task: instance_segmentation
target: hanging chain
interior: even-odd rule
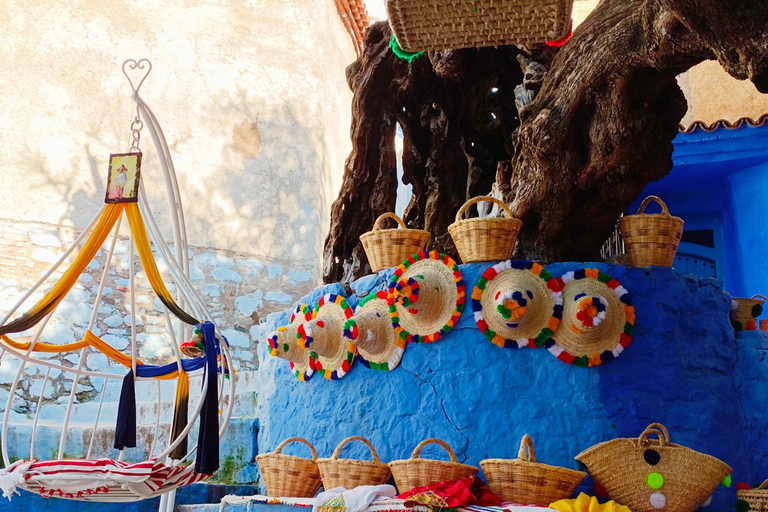
[[[131,125],[132,143],[129,152],[135,152],[142,153],[139,147],[140,141],[140,133],[143,128],[143,122],[141,121],[137,103],[136,110],[136,115]]]

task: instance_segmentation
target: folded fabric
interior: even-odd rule
[[[578,497],[574,499],[563,499],[550,504],[550,508],[562,512],[632,512],[629,508],[623,505],[619,504],[612,500],[600,505],[596,497],[590,497],[584,493],[580,493]]]
[[[490,491],[483,481],[476,477],[469,477],[463,479],[447,482],[442,482],[428,486],[418,487],[400,495],[397,497],[405,500],[405,506],[411,508],[415,506],[422,505],[436,509],[453,508],[471,505],[482,506],[501,506],[503,500]]]
[[[347,490],[343,487],[339,487],[325,491],[317,495],[314,501],[312,512],[361,512],[369,506],[378,497],[395,497],[396,491],[394,487],[390,485],[379,485],[377,486],[359,486],[351,490]]]
[[[0,490],[2,490],[2,496],[8,498],[9,502],[14,494],[20,494],[16,489],[17,485],[23,482],[25,474],[34,461],[19,460],[6,468],[0,469]]]

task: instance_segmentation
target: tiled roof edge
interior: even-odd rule
[[[727,120],[721,119],[714,122],[709,125],[702,121],[695,121],[686,128],[681,124],[679,127],[679,132],[684,133],[691,133],[697,130],[701,130],[707,132],[711,132],[721,128],[728,129],[735,129],[747,125],[751,127],[759,127],[768,124],[768,112],[755,120],[749,117],[743,117],[732,123]]]

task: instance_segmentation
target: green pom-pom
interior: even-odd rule
[[[747,512],[750,510],[750,506],[748,502],[740,499],[735,502],[735,508],[737,512]]]
[[[752,315],[754,318],[758,318],[763,312],[763,308],[762,304],[755,304],[752,309]]]
[[[410,63],[415,59],[420,56],[423,52],[408,52],[402,49],[398,43],[394,34],[393,33],[390,43],[390,47],[395,56]]]
[[[729,473],[724,479],[723,478],[722,485],[728,488],[730,488],[732,484],[732,477]]]
[[[653,489],[658,490],[662,488],[664,484],[664,477],[659,473],[655,472],[649,474],[647,478],[647,485]]]

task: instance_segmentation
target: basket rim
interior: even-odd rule
[[[373,236],[377,235],[382,236],[382,235],[387,236],[395,235],[402,236],[403,232],[407,234],[406,236],[420,234],[418,235],[422,235],[431,236],[431,232],[422,229],[408,228],[402,229],[401,227],[396,229],[389,229],[375,230],[368,231],[360,235],[360,239],[367,239]]]
[[[569,474],[575,477],[576,476],[586,477],[586,472],[565,467],[552,465],[540,462],[534,462],[521,459],[488,458],[479,462],[484,471],[484,463],[496,463],[494,464],[502,463],[507,466],[527,467],[528,468],[535,467],[556,472]]]
[[[338,459],[330,458],[319,458],[315,461],[318,465],[322,464],[327,465],[334,463],[338,463],[344,465],[364,465],[374,467],[388,467],[388,464],[383,462],[378,462],[371,460],[348,459],[336,458]]]
[[[522,225],[523,221],[517,218],[493,217],[474,217],[467,219],[463,219],[455,221],[448,226],[448,229],[455,228],[469,224],[483,223],[498,224]]]
[[[255,457],[255,459],[257,462],[261,460],[286,459],[294,459],[307,462],[316,464],[319,459],[316,460],[314,459],[280,453],[270,452],[268,453],[260,454]]]
[[[664,449],[686,450],[697,454],[719,465],[724,469],[727,469],[731,474],[733,470],[731,466],[714,456],[698,451],[686,446],[670,442],[660,445],[657,441],[649,442],[648,446],[653,447],[657,447]],[[577,461],[583,462],[581,459],[592,454],[597,451],[601,450],[610,444],[629,444],[634,448],[638,448],[638,442],[639,438],[629,438],[622,437],[602,442],[592,446],[581,452],[574,457]]]
[[[426,465],[425,464],[431,465],[450,466],[463,468],[478,471],[477,467],[467,464],[456,462],[447,461],[431,459],[413,458],[405,459],[392,461],[387,464],[390,468],[404,466],[407,464]]]

